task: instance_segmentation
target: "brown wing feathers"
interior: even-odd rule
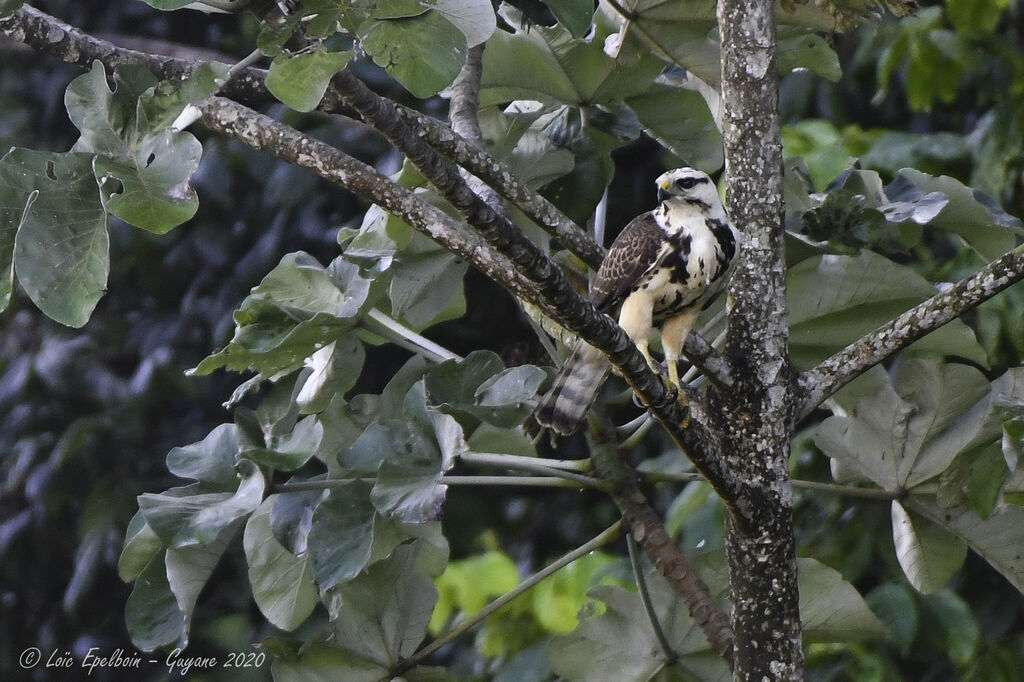
[[[653,212],[647,212],[633,219],[619,235],[612,245],[590,287],[589,300],[600,310],[608,312],[628,294],[633,286],[656,262],[663,238],[661,229],[655,220]]]

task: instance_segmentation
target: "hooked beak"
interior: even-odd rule
[[[659,184],[657,192],[657,199],[659,204],[665,201],[671,196],[667,190],[669,186],[668,183],[663,181]]]

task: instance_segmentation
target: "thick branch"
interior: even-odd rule
[[[975,274],[960,281],[947,290],[930,298],[874,331],[867,334],[800,376],[798,385],[801,399],[795,413],[796,419],[801,419],[850,381],[925,335],[946,324],[965,312],[974,308],[1024,278],[1024,244],[987,265]]]
[[[475,233],[437,208],[419,199],[413,192],[394,183],[374,169],[339,150],[226,98],[212,97],[196,105],[202,113],[202,122],[210,129],[301,167],[311,170],[321,177],[378,204],[390,213],[404,220],[473,265],[490,278],[500,282],[516,295],[523,296],[533,287],[502,254],[495,252]]]
[[[449,128],[435,119],[411,109],[400,107],[398,112],[414,129],[422,131],[426,140],[441,153],[487,183],[512,203],[534,222],[546,230],[556,239],[591,268],[595,270],[599,267],[605,253],[604,249],[545,198],[520,182],[509,167],[484,151],[475,147]]]
[[[745,235],[738,266],[729,286],[733,297],[724,355],[732,366],[734,385],[729,391],[710,390],[709,420],[729,463],[757,503],[749,520],[727,516],[726,550],[733,601],[732,623],[735,637],[735,681],[802,680],[803,661],[788,462],[792,430],[793,378],[789,367],[783,248],[782,158],[778,105],[778,59],[774,0],[718,0],[717,11],[722,47],[722,123],[731,216]]]
[[[658,514],[650,505],[637,483],[636,472],[625,463],[623,454],[617,450],[614,431],[592,414],[591,421],[591,458],[595,468],[602,478],[611,483],[611,496],[620,510],[630,533],[642,547],[656,569],[671,585],[674,591],[682,597],[692,618],[700,626],[713,649],[732,666],[733,636],[728,617],[688,559],[672,540]]]

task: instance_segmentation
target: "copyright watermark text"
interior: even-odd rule
[[[266,653],[260,652],[230,653],[224,656],[185,656],[181,649],[175,649],[162,658],[156,656],[118,648],[108,652],[101,651],[98,647],[92,647],[84,655],[78,656],[67,650],[54,650],[46,652],[37,647],[28,647],[21,652],[18,662],[23,669],[45,668],[50,669],[82,669],[90,676],[97,670],[141,670],[154,665],[163,667],[172,675],[184,676],[191,672],[221,668],[260,668],[267,662]]]

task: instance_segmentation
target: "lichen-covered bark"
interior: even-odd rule
[[[800,376],[800,401],[794,417],[801,419],[850,381],[925,335],[979,305],[1024,278],[1024,246],[1019,246],[953,286],[905,312],[890,322],[867,334]]]
[[[734,673],[736,680],[800,680],[803,666],[792,520],[792,498],[787,466],[792,428],[792,375],[788,361],[783,260],[782,162],[778,115],[778,86],[774,0],[719,0],[718,13],[722,46],[723,131],[728,182],[728,204],[734,222],[744,234],[743,252],[731,283],[732,305],[724,357],[732,365],[733,386],[728,390],[713,390],[708,422],[731,469],[745,489],[744,499],[753,501],[743,516],[729,515],[726,545],[733,601]]]

